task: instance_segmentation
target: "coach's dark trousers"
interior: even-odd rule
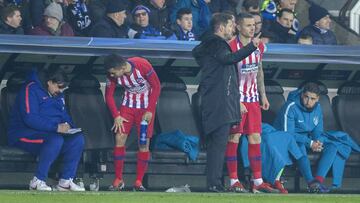
[[[226,124],[222,126],[213,131],[206,136],[207,142],[207,163],[206,167],[207,173],[207,185],[208,187],[213,186],[223,185],[222,180],[224,161],[226,148],[230,130],[231,125],[230,124]]]

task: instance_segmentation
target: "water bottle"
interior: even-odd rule
[[[148,122],[146,120],[142,120],[144,121],[141,121],[140,132],[139,145],[146,145],[147,133]]]
[[[99,191],[100,181],[99,183],[99,178],[95,178],[93,181],[95,182],[93,182],[89,185],[90,191]]]

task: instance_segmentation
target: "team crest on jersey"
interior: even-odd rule
[[[319,122],[319,118],[320,117],[316,116],[313,118],[313,122],[315,126],[317,126]]]
[[[145,82],[146,81],[142,78],[137,78],[136,81],[138,84],[141,84]]]

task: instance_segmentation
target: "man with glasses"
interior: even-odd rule
[[[149,23],[149,19],[150,9],[143,5],[137,5],[132,11],[133,18],[135,23],[130,27],[135,30],[137,32],[134,37],[134,38],[143,39],[171,39],[175,40],[177,39],[173,32],[170,31],[165,33],[162,32]]]
[[[62,91],[66,86],[67,82],[67,78],[63,70],[59,68],[53,68],[41,71],[32,71],[28,78],[28,80],[18,94],[11,113],[10,118],[8,134],[9,138],[9,145],[22,149],[38,157],[38,165],[35,174],[29,185],[29,190],[50,191],[53,189],[45,183],[51,165],[61,154],[62,158],[62,169],[60,179],[55,189],[61,191],[85,191],[85,188],[79,186],[72,181],[75,176],[78,164],[83,151],[84,143],[84,138],[82,133],[69,133],[69,130],[75,127],[70,117],[65,108],[64,97]]]

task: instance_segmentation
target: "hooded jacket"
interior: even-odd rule
[[[34,136],[45,136],[51,133],[57,133],[58,124],[67,122],[72,128],[73,126],[72,121],[65,108],[64,95],[60,94],[56,96],[51,96],[48,92],[47,88],[43,86],[39,78],[39,74],[35,71],[32,71],[24,87],[20,91],[17,96],[10,115],[9,130],[8,128],[9,145],[12,145],[20,140],[26,139],[30,140],[34,139]]]
[[[240,95],[238,87],[238,77],[236,63],[242,60],[251,54],[256,48],[251,42],[248,45],[236,52],[232,53],[231,48],[225,40],[213,33],[203,37],[203,41],[193,49],[193,55],[201,68],[201,76],[198,90],[201,98],[201,112],[202,126],[205,134],[208,134],[225,124],[235,124],[239,122],[241,117],[240,112]]]
[[[323,125],[323,116],[321,107],[319,103],[317,102],[311,111],[307,110],[301,103],[301,98],[302,88],[294,91],[290,92],[286,103],[281,109],[278,114],[274,122],[274,126],[277,130],[289,132],[294,134],[297,142],[305,144],[305,146],[310,147],[311,141],[314,140],[318,140],[322,141]]]

